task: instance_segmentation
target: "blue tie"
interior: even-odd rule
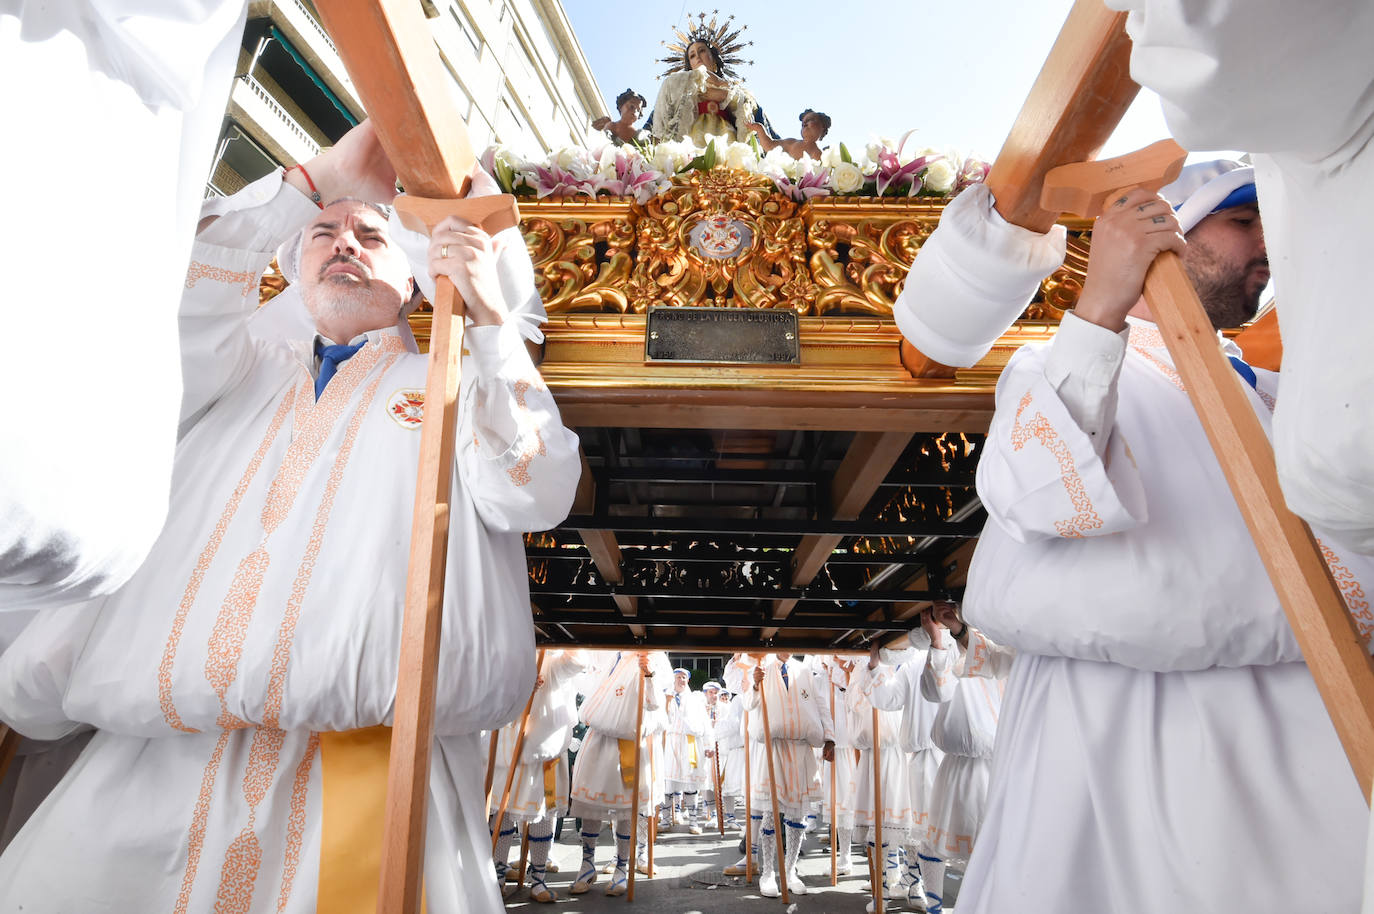
[[[333,378],[341,364],[350,358],[366,344],[366,340],[362,343],[355,345],[322,345],[317,339],[316,346],[316,354],[321,358],[318,374],[315,381],[315,396],[318,401],[329,381]]]
[[[1240,358],[1233,356],[1228,356],[1228,359],[1235,370],[1248,384],[1253,389],[1257,389],[1257,377],[1252,367]]]
[[[780,667],[781,676],[785,689],[789,688],[787,669],[784,663]]]

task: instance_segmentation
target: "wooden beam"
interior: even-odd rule
[[[429,765],[433,740],[434,704],[444,592],[464,307],[451,282],[442,277],[437,281],[403,624],[389,766],[377,910],[383,914],[413,914],[421,909]],[[420,199],[408,215],[431,229],[443,212],[466,213],[475,224],[485,223],[473,210],[489,214],[499,198],[488,198],[463,206],[476,160],[464,123],[453,106],[448,74],[441,62],[420,6],[409,0],[317,0],[318,11],[358,91],[376,134],[409,194]],[[516,218],[512,199],[503,202],[509,218]]]
[[[913,437],[908,431],[869,431],[856,434],[832,481],[830,497],[833,516],[839,520],[855,520],[880,486]],[[844,537],[829,535],[803,536],[793,555],[792,570],[792,587],[806,587]],[[784,621],[796,606],[796,599],[775,600],[772,617],[776,621]],[[775,637],[779,627],[768,627],[761,633],[765,639]]]
[[[994,195],[996,209],[1008,222],[1041,233],[1048,231],[1060,215],[1041,208],[1040,191],[1045,174],[1057,165],[1093,159],[1113,132],[1140,89],[1129,77],[1130,40],[1124,30],[1127,13],[1108,10],[1100,0],[1076,0],[985,182]]]

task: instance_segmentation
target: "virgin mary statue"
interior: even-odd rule
[[[748,141],[751,123],[760,122],[770,136],[777,138],[754,97],[733,72],[742,62],[738,55],[746,44],[737,40],[746,27],[732,28],[733,15],[720,24],[714,15],[708,24],[701,12],[696,26],[675,30],[675,42],[667,45],[668,54],[659,61],[667,64],[650,121],[652,136],[659,141],[676,141],[688,136],[700,145],[707,135],[726,135],[740,142]]]

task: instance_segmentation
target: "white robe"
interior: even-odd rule
[[[785,686],[781,674],[781,666],[776,657],[769,655],[764,660],[763,700],[768,707],[770,729],[764,727],[760,691],[755,689],[750,669],[744,677],[746,686],[740,698],[749,717],[751,796],[750,804],[753,811],[771,811],[774,797],[780,814],[794,822],[801,822],[814,804],[822,801],[815,750],[833,739],[833,727],[828,710],[814,690],[812,678],[807,669],[794,659],[786,661],[788,681]],[[777,792],[771,789],[767,736],[771,736],[773,770],[777,778]]]
[[[587,727],[572,776],[570,814],[586,819],[623,819],[633,807],[633,778],[627,780],[622,772],[619,740],[636,739],[636,721],[639,717],[639,812],[649,816],[661,802],[664,792],[664,767],[660,736],[667,722],[663,710],[663,693],[654,684],[671,678],[671,669],[663,651],[650,653],[651,678],[646,676],[642,716],[636,702],[640,672],[637,656],[631,652],[601,655],[582,675],[577,689],[586,696],[579,710],[579,718]]]
[[[318,734],[392,722],[420,432],[406,396],[425,385],[427,357],[405,351],[395,328],[367,333],[367,344],[342,366],[316,403],[308,347],[250,339],[245,320],[257,305],[257,279],[280,241],[319,212],[273,174],[209,208],[220,216],[197,241],[182,308],[183,355],[191,373],[183,409],[198,418],[179,441],[168,522],[141,571],[111,597],[51,610],[35,620],[0,661],[0,715],[29,736],[54,739],[85,723],[100,730],[73,770],[0,859],[7,900],[37,910],[84,909],[95,896],[111,911],[209,908],[216,898],[252,912],[314,910],[321,827]],[[428,816],[426,895],[432,913],[499,909],[491,887],[479,733],[517,716],[533,684],[534,652],[522,531],[551,527],[565,515],[579,472],[576,436],[563,426],[513,323],[469,332],[455,456]],[[261,849],[256,863],[238,853],[249,839]]]
[[[6,258],[4,334],[11,351],[0,366],[0,610],[65,603],[112,592],[134,573],[152,546],[167,513],[182,382],[177,352],[176,312],[199,210],[240,48],[247,3],[241,0],[15,2],[0,5],[0,122],[7,126],[1,196],[11,216],[0,236]],[[83,226],[104,221],[115,228],[107,242],[94,240]]]
[[[704,699],[701,693],[688,689],[679,694],[671,690],[665,693],[664,706],[667,722],[665,737],[666,758],[665,763],[666,790],[673,793],[698,790],[703,784],[702,775],[709,771],[710,761],[704,754],[709,745],[705,739],[709,728],[705,714]]]
[[[1004,912],[1027,903],[1110,914],[1163,906],[1178,910],[1282,912],[1298,897],[1314,911],[1350,911],[1358,908],[1367,808],[1277,599],[1156,327],[1133,320],[1121,336],[1069,316],[1051,344],[1020,349],[998,382],[997,408],[978,471],[978,491],[990,514],[972,563],[964,606],[970,620],[998,642],[1017,649],[999,727],[986,816],[960,895],[961,912]],[[1328,550],[1358,624],[1368,633],[1371,562]],[[1267,430],[1276,375],[1260,370],[1251,402]],[[1301,868],[1281,864],[1297,853],[1306,861]]]
[[[875,823],[874,770],[874,709],[873,692],[896,671],[886,664],[870,671],[864,658],[858,658],[850,675],[848,688],[845,694],[852,740],[859,753],[852,777],[849,805],[853,811],[855,827],[870,828]],[[902,714],[900,710],[885,710],[878,708],[879,761],[882,807],[883,840],[885,844],[903,844],[909,841],[915,824],[912,802],[908,758],[901,741]]]
[[[908,776],[908,793],[913,837],[923,837],[930,825],[934,782],[945,752],[933,741],[931,729],[942,704],[922,696],[921,686],[929,652],[929,638],[913,630],[911,638],[925,646],[909,651],[902,659],[900,667],[891,671],[884,667],[878,668],[880,674],[870,692],[870,702],[884,711],[900,711],[899,743],[906,756]]]
[[[930,817],[921,838],[927,854],[964,866],[974,848],[984,818],[995,738],[1005,690],[1005,681],[1015,653],[996,644],[971,626],[966,653],[948,634],[942,648],[932,648],[919,685],[925,699],[940,702],[931,726],[930,741],[944,753],[930,788]]]
[[[1285,381],[1273,421],[1275,454],[1285,498],[1295,512],[1353,550],[1374,554],[1374,413],[1367,400],[1374,389],[1374,366],[1365,349],[1374,332],[1374,302],[1367,275],[1368,239],[1374,236],[1374,76],[1374,5],[1358,0],[1299,3],[1276,0],[1111,0],[1108,6],[1132,10],[1126,27],[1132,38],[1131,76],[1160,94],[1170,131],[1189,149],[1244,149],[1251,152],[1281,327]]]
[[[575,677],[585,668],[587,655],[581,651],[551,651],[545,660],[541,686],[537,686],[530,709],[529,720],[507,806],[507,813],[512,819],[522,822],[539,822],[546,815],[561,815],[567,811],[567,798],[570,785],[566,754],[577,719]],[[493,811],[499,808],[501,792],[508,777],[520,725],[518,717],[498,731],[498,742],[493,771]],[[551,805],[546,794],[546,765],[555,775],[555,786]]]

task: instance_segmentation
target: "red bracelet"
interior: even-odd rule
[[[300,170],[311,192],[308,197],[321,209],[325,208],[321,196],[316,186],[303,165],[299,164],[285,170],[288,171],[293,169]]]

